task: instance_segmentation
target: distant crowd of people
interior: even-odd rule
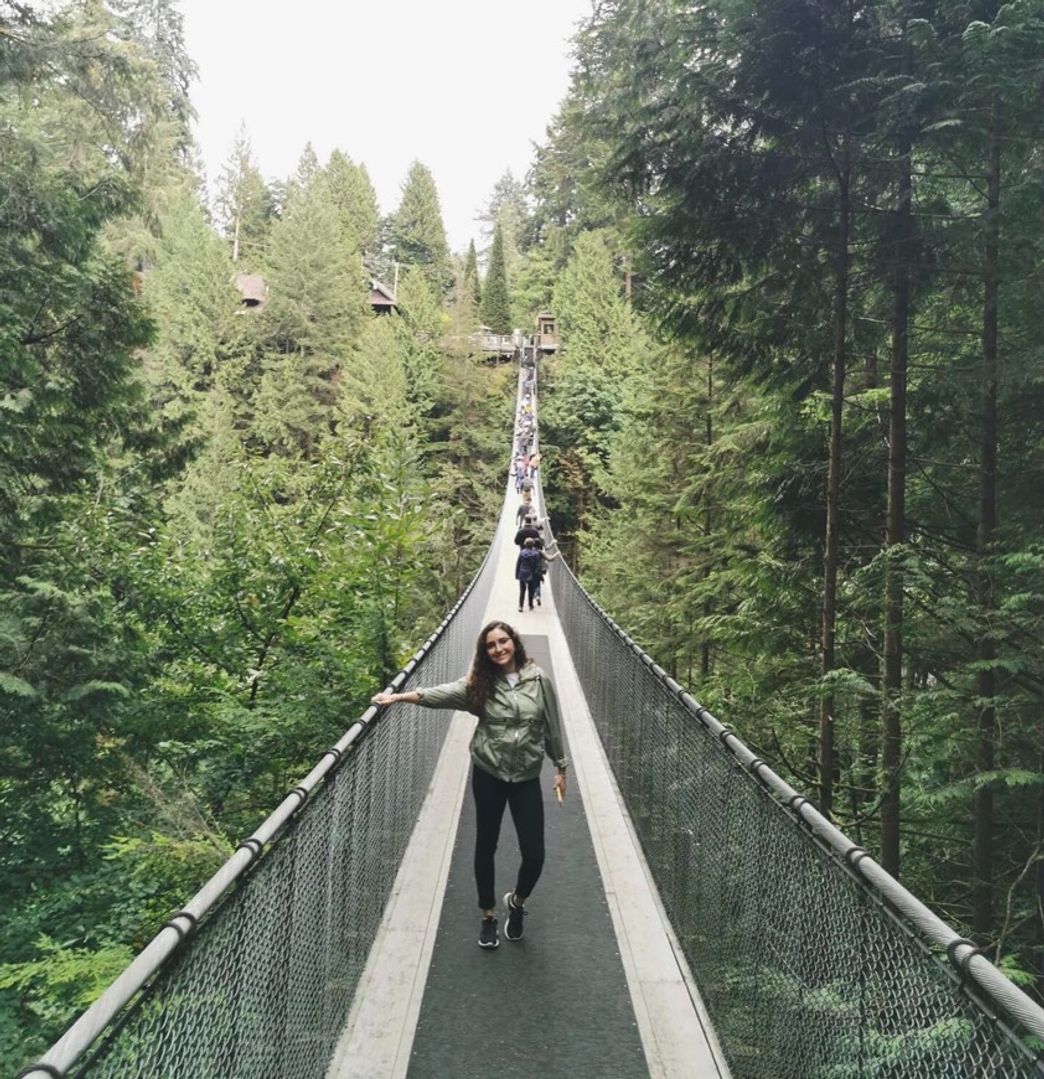
[[[519,584],[518,612],[523,612],[528,599],[528,610],[541,605],[541,584],[546,575],[548,562],[558,557],[557,553],[545,549],[543,521],[539,518],[534,500],[535,482],[542,458],[536,443],[535,382],[535,369],[530,366],[523,366],[520,398],[516,420],[512,471],[517,492],[521,500],[516,511],[516,533],[514,542],[520,549],[516,564],[515,577]]]
[[[480,630],[470,671],[453,682],[373,695],[372,704],[383,707],[405,701],[426,708],[470,711],[478,720],[471,742],[471,783],[475,806],[475,845],[473,862],[478,902],[482,914],[478,944],[487,951],[499,947],[500,931],[495,884],[495,858],[505,807],[510,807],[519,845],[520,863],[514,888],[503,896],[504,938],[512,943],[523,940],[527,901],[541,875],[545,856],[544,804],[540,781],[543,758],[549,756],[555,767],[551,789],[560,806],[566,796],[568,764],[556,692],[552,679],[527,656],[524,642],[512,625],[494,620]],[[558,556],[546,551],[533,497],[540,456],[535,449],[535,374],[525,359],[511,466],[521,500],[515,544],[520,548],[515,575],[520,585],[519,612],[527,596],[530,610],[541,603],[540,588],[548,560]]]

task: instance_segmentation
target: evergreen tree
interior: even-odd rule
[[[269,299],[262,316],[268,350],[256,410],[255,431],[269,444],[285,452],[312,456],[328,425],[337,395],[337,371],[346,363],[367,317],[367,288],[361,257],[340,225],[339,210],[325,177],[314,171],[314,154],[306,150],[283,217],[273,226],[266,265]]]
[[[443,308],[434,294],[423,272],[417,267],[408,267],[401,273],[397,298],[399,315],[392,323],[392,329],[400,344],[401,362],[407,385],[407,397],[413,410],[414,419],[422,430],[422,422],[430,416],[439,397],[443,363],[441,343],[447,325]]]
[[[613,438],[618,430],[623,389],[630,372],[646,352],[647,343],[621,293],[620,280],[614,265],[609,233],[601,230],[581,234],[567,267],[559,277],[554,294],[554,305],[560,319],[564,352],[555,365],[554,392],[543,411],[545,448],[563,476],[563,531],[571,533],[586,527],[605,493],[604,472]]]
[[[163,106],[165,114],[173,121],[179,164],[187,168],[192,166],[192,122],[196,116],[191,104],[189,90],[197,74],[196,65],[188,54],[185,42],[183,16],[175,0],[110,0],[109,7],[120,14],[146,54],[156,65],[164,97]]]
[[[326,179],[344,227],[354,247],[366,256],[377,254],[380,220],[377,198],[365,166],[356,164],[339,150],[334,150],[325,169]]]
[[[513,277],[520,255],[522,245],[527,236],[529,212],[524,186],[508,169],[497,182],[484,212],[480,216],[478,220],[484,224],[486,236],[492,241],[497,228],[501,229],[505,266],[509,281]]]
[[[441,298],[446,294],[452,282],[452,274],[449,252],[435,184],[430,171],[418,161],[414,161],[403,184],[401,203],[388,222],[388,237],[391,254],[395,261],[405,265],[418,266],[423,270],[435,294]]]
[[[246,347],[239,297],[232,285],[232,264],[226,247],[209,225],[197,197],[184,190],[169,203],[163,218],[153,267],[144,278],[142,295],[157,326],[156,339],[144,355],[143,367],[153,412],[153,424],[171,435],[166,451],[174,461],[183,460],[201,436],[198,419],[213,388],[218,368]]]
[[[512,330],[512,314],[504,255],[503,233],[499,225],[495,229],[489,265],[480,303],[480,315],[484,324],[497,334],[509,334]]]
[[[477,303],[481,301],[481,291],[476,250],[473,238],[469,243],[469,245],[463,270],[464,279],[469,285],[471,298]]]
[[[270,296],[264,315],[267,330],[283,351],[303,350],[337,356],[346,356],[366,316],[367,290],[359,251],[339,225],[339,206],[325,179],[313,171],[314,156],[307,149],[283,217],[273,226],[266,265]]]
[[[43,990],[6,979],[0,991],[0,1060],[13,1071],[72,1015],[95,982],[90,953],[77,964],[56,944],[84,934],[68,931],[75,921],[93,925],[100,888],[87,888],[82,874],[128,801],[119,745],[129,735],[133,697],[147,667],[147,651],[127,606],[111,551],[141,524],[133,515],[149,504],[152,446],[138,368],[152,331],[128,266],[104,244],[106,232],[143,202],[141,154],[168,144],[155,130],[167,122],[155,67],[121,22],[97,4],[53,16],[31,13],[25,5],[7,5],[0,30],[0,393],[0,806],[5,825],[0,852],[0,891],[11,921],[0,948],[0,963],[37,962],[51,977]],[[109,969],[130,951],[99,934],[96,968]]]
[[[225,236],[230,244],[232,263],[243,263],[243,268],[256,268],[262,260],[274,211],[273,199],[253,159],[251,146],[245,125],[240,125],[228,160],[223,168],[218,184],[216,203]]]

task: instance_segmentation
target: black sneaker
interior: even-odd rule
[[[541,606],[541,599],[538,595],[538,597],[536,597],[536,602],[537,606]]]
[[[504,896],[504,902],[508,915],[505,927],[505,938],[513,942],[521,940],[523,936],[523,920],[526,912],[523,905],[515,905],[513,901],[513,893],[509,892]]]
[[[499,945],[498,923],[496,917],[483,917],[478,941],[479,947],[490,949],[496,949]]]

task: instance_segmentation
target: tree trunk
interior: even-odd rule
[[[996,651],[991,622],[996,603],[993,581],[987,562],[992,552],[996,529],[997,407],[999,258],[999,217],[1001,170],[1000,109],[995,102],[991,110],[986,173],[987,187],[984,246],[984,290],[982,343],[983,365],[983,388],[980,462],[980,509],[976,547],[977,562],[976,599],[982,621],[976,644],[977,673],[976,692],[978,719],[977,771],[980,775],[994,769],[996,713],[995,705],[996,679],[993,667]],[[980,937],[990,932],[993,924],[993,851],[994,808],[992,784],[986,784],[976,789],[974,801],[975,828],[973,858],[973,930]]]
[[[835,666],[837,581],[839,561],[839,525],[843,411],[846,368],[847,314],[849,282],[850,193],[851,171],[848,136],[842,138],[840,161],[836,164],[839,200],[834,302],[832,315],[834,339],[832,359],[831,409],[826,496],[826,515],[821,633],[822,675],[828,675]],[[828,818],[832,811],[836,765],[834,721],[834,696],[831,692],[821,698],[819,732],[819,808]]]
[[[906,445],[906,404],[909,339],[911,263],[913,256],[911,141],[908,123],[902,122],[898,143],[899,168],[895,217],[896,237],[890,381],[888,468],[885,546],[888,553],[905,542]],[[890,557],[886,564],[882,684],[882,788],[880,843],[882,866],[896,878],[900,871],[900,827],[902,730],[900,705],[903,662],[902,635],[904,588],[903,567]],[[909,45],[903,41],[903,75],[909,78],[911,65]]]
[[[1037,915],[1035,921],[1035,928],[1037,964],[1036,988],[1038,999],[1044,999],[1044,858],[1039,858],[1035,868]],[[1038,851],[1044,850],[1044,786],[1038,792],[1037,803],[1036,844]],[[1038,771],[1044,773],[1044,700],[1040,701],[1041,717],[1038,726]]]
[[[703,524],[705,543],[703,576],[705,581],[709,580],[711,573],[711,545],[710,540],[713,522],[713,518],[711,501],[705,489],[704,502],[704,520]],[[707,375],[707,406],[705,428],[705,442],[709,451],[714,441],[714,434],[712,408],[714,399],[713,358],[708,358]],[[704,682],[708,679],[711,671],[711,642],[708,630],[704,629],[704,635],[701,642],[700,664],[701,676]],[[708,596],[704,601],[703,613],[706,618],[711,614],[711,602]]]

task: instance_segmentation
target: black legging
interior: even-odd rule
[[[505,805],[509,804],[517,835],[522,859],[514,892],[525,899],[530,895],[540,876],[544,860],[544,810],[539,778],[513,783],[498,779],[476,766],[472,768],[472,789],[475,801],[477,822],[474,866],[479,905],[482,910],[493,910],[496,905],[494,878],[494,859]]]
[[[537,576],[528,580],[519,580],[519,609],[523,607],[526,595],[528,590],[529,599],[528,604],[529,608],[533,607],[536,593],[538,589],[540,578]]]

